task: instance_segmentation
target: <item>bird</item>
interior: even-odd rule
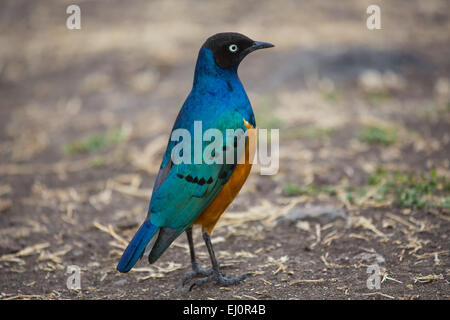
[[[147,252],[149,264],[155,263],[175,239],[185,231],[188,240],[192,270],[185,275],[182,282],[183,287],[188,281],[197,278],[188,290],[209,282],[215,282],[221,285],[231,285],[239,283],[249,276],[248,273],[235,277],[226,277],[221,271],[211,241],[211,235],[218,220],[237,195],[249,175],[252,165],[249,159],[254,153],[254,148],[249,147],[249,136],[245,139],[245,150],[239,154],[236,150],[236,137],[231,146],[228,140],[218,141],[222,146],[223,154],[216,157],[224,156],[227,150],[233,150],[235,160],[246,157],[244,162],[219,161],[211,163],[174,162],[172,154],[177,141],[169,139],[154,185],[146,218],[126,248],[117,266],[117,270],[122,273],[130,271],[140,258]],[[236,130],[241,129],[249,135],[256,135],[255,117],[247,94],[238,76],[238,68],[241,62],[247,55],[256,50],[273,47],[271,43],[253,40],[242,34],[234,32],[222,32],[209,37],[200,48],[196,63],[192,88],[180,110],[172,129],[172,133],[178,129],[186,129],[191,135],[194,131],[194,122],[201,121],[203,130],[217,129],[226,136],[226,130],[231,129]],[[202,268],[196,259],[192,234],[193,225],[201,225],[202,235],[211,260],[211,268],[207,269]]]

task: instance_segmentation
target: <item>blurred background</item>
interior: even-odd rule
[[[168,1],[35,1],[5,0],[0,7],[0,299],[132,298],[143,299],[193,298],[198,299],[349,299],[449,299],[450,135],[450,5],[447,0],[413,1]],[[190,90],[198,49],[211,34],[226,31],[240,32],[256,40],[271,42],[277,47],[252,54],[240,65],[239,74],[254,108],[258,128],[280,128],[280,172],[275,176],[261,176],[256,167],[243,189],[221,221],[212,237],[226,273],[232,275],[248,271],[254,275],[237,287],[219,288],[212,284],[191,293],[180,286],[183,274],[191,269],[186,240],[183,234],[158,262],[151,266],[143,260],[131,274],[121,275],[114,268],[126,244],[145,216],[153,184],[175,117]],[[384,280],[380,290],[368,290],[366,267],[374,262],[380,264]],[[366,8],[373,3],[381,7],[381,30],[368,30]],[[81,9],[81,30],[68,30],[66,7],[76,3]],[[69,290],[66,285],[68,265],[81,267],[81,290]],[[210,264],[198,230],[194,231],[201,263]]]

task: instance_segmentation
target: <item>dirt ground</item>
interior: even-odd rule
[[[74,1],[4,1],[0,5],[0,299],[450,299],[450,246],[450,79],[449,1],[313,1],[117,1],[77,1],[81,9],[81,30],[66,29],[66,7]],[[180,283],[190,264],[186,237],[182,234],[154,266],[143,260],[128,274],[119,274],[115,269],[121,253],[145,216],[151,191],[174,118],[190,89],[198,49],[209,35],[223,31],[237,31],[256,39],[274,43],[277,47],[250,55],[242,64],[239,73],[254,108],[258,128],[280,128],[280,161],[277,175],[262,176],[257,165],[236,200],[223,216],[212,236],[224,273],[231,276],[251,271],[252,275],[238,286],[222,287],[211,283],[190,291]],[[380,5],[382,30],[366,29],[366,8],[371,3]],[[81,269],[81,290],[69,290],[67,284],[71,264]],[[209,258],[199,230],[193,232],[200,263],[209,267]],[[380,268],[380,288],[370,288],[373,270]]]

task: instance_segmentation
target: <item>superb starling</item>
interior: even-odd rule
[[[181,233],[186,232],[190,250],[192,269],[183,279],[183,285],[189,280],[198,276],[204,276],[193,283],[190,288],[214,280],[223,285],[235,284],[246,278],[248,274],[233,278],[227,278],[221,272],[209,237],[221,215],[236,196],[249,175],[251,167],[250,161],[231,163],[217,161],[209,164],[203,162],[199,164],[194,161],[175,163],[172,158],[172,151],[177,142],[170,139],[155,182],[147,216],[121,257],[117,267],[119,272],[128,272],[143,255],[147,247],[149,263],[154,263]],[[183,129],[194,135],[194,122],[201,121],[203,130],[218,129],[225,138],[227,129],[250,131],[255,129],[255,120],[252,108],[246,93],[237,73],[240,62],[251,52],[260,49],[273,47],[271,43],[255,41],[239,33],[219,33],[209,37],[199,50],[192,89],[179,113],[172,130]],[[195,223],[202,226],[203,237],[211,259],[212,269],[203,269],[196,261],[192,236],[192,227]],[[245,155],[234,155],[237,157],[249,155],[248,136],[245,141]],[[232,149],[227,140],[223,139],[223,150]]]

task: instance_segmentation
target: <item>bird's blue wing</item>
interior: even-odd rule
[[[149,213],[147,218],[154,224],[161,227],[168,227],[182,231],[193,223],[220,191],[223,186],[228,180],[235,168],[235,164],[226,164],[224,160],[222,164],[212,163],[214,164],[185,164],[187,163],[174,164],[170,158],[171,151],[173,148],[173,143],[169,143],[155,186],[149,208]],[[231,147],[226,145],[230,141],[226,138],[225,129],[236,129],[245,128],[243,121],[242,114],[232,111],[222,113],[219,117],[215,118],[214,124],[216,128],[223,132],[223,139],[222,143],[225,148]],[[206,130],[209,126],[208,121],[203,121]],[[203,149],[206,145],[210,142],[203,142]],[[236,154],[235,158],[239,158]]]

